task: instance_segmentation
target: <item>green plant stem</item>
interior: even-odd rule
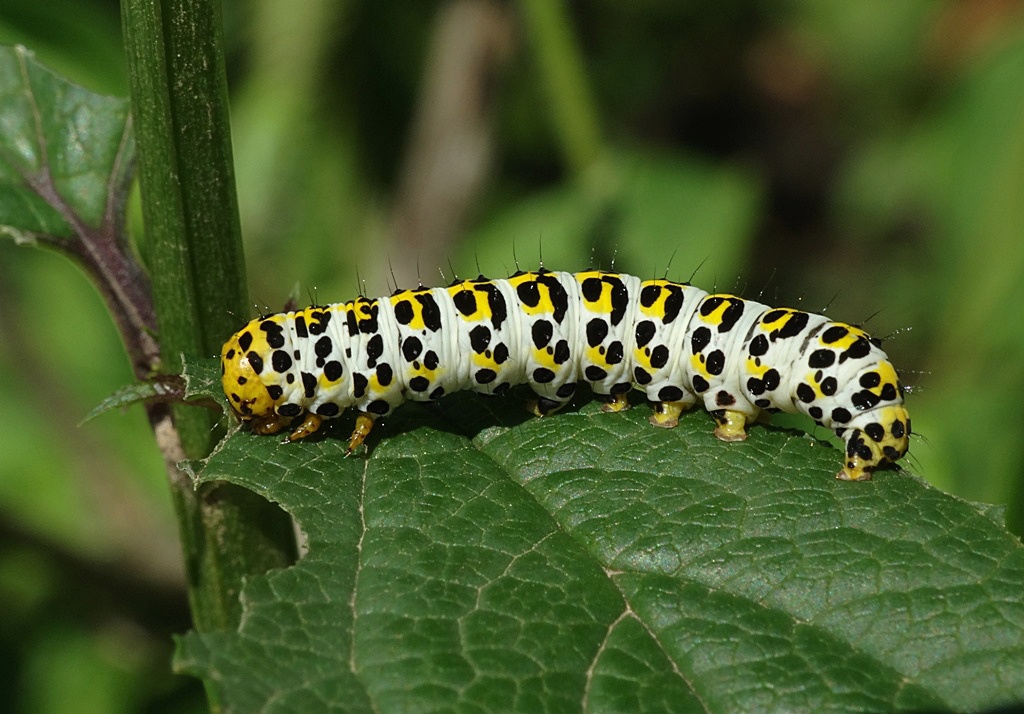
[[[602,158],[604,152],[597,110],[579,48],[572,31],[564,2],[560,0],[520,0],[522,15],[538,66],[539,72],[565,161],[575,174],[582,175]]]
[[[148,258],[164,369],[177,369],[181,354],[214,355],[246,310],[245,275],[232,165],[219,1],[213,0],[122,0],[122,12],[133,112],[135,119]],[[198,493],[170,457],[168,464],[186,560],[193,619],[200,632],[237,627],[242,612],[238,596],[244,578],[293,561],[295,549],[290,521],[284,513],[241,489],[216,485]],[[165,454],[175,453],[167,441],[177,438],[183,458],[204,458],[216,442],[216,420],[208,411],[180,405],[172,411],[175,429],[161,435]]]
[[[579,209],[586,216],[587,240],[593,249],[593,258],[599,264],[613,264],[620,224],[623,195],[620,174],[611,163],[611,154],[603,140],[598,113],[578,43],[574,36],[564,0],[520,0],[521,13],[536,61],[540,82],[544,88],[557,140],[565,164],[582,190]]]

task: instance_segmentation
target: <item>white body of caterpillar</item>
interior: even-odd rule
[[[637,387],[653,404],[652,425],[675,427],[681,412],[700,400],[716,421],[715,435],[728,442],[746,439],[746,426],[765,412],[804,413],[842,438],[847,447],[838,479],[868,480],[876,469],[896,462],[908,449],[910,423],[896,371],[877,341],[857,327],[796,309],[771,307],[731,295],[711,294],[686,284],[601,271],[557,272],[541,270],[498,279],[463,280],[444,288],[418,288],[375,299],[366,298],[256,318],[228,340],[222,351],[223,387],[234,412],[261,433],[277,433],[302,416],[288,440],[300,439],[316,431],[322,422],[354,407],[359,413],[348,450],[360,446],[375,420],[406,400],[432,400],[461,389],[501,395],[513,385],[528,383],[538,396],[531,409],[540,416],[555,411],[571,399],[579,382],[586,382],[612,412],[628,407],[626,393]]]

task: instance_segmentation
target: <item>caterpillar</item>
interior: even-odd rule
[[[501,396],[516,384],[528,383],[536,395],[528,407],[540,417],[556,411],[572,398],[580,381],[588,383],[609,413],[628,408],[627,393],[637,387],[654,405],[649,421],[657,427],[676,427],[681,413],[700,400],[716,422],[714,435],[725,442],[746,440],[746,426],[766,413],[804,413],[845,441],[845,457],[839,480],[869,480],[876,469],[892,465],[907,452],[911,427],[897,373],[877,340],[858,327],[792,308],[775,308],[729,294],[711,294],[688,284],[596,270],[572,273],[540,269],[501,279],[461,279],[446,287],[395,291],[390,297],[364,298],[253,319],[225,343],[221,357],[223,388],[234,413],[260,434],[274,434],[296,423],[285,441],[303,439],[352,406],[358,411],[347,453],[361,446],[376,420],[406,400],[427,401],[464,389]]]

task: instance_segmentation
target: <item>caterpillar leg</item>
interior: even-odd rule
[[[372,414],[364,412],[360,412],[357,417],[355,426],[350,436],[349,443],[346,451],[346,455],[350,455],[363,444],[366,438],[371,432],[376,416]]]
[[[747,435],[745,428],[748,419],[747,415],[740,412],[726,409],[727,410],[716,410],[711,413],[717,424],[713,434],[720,440],[728,442],[746,441]]]
[[[554,413],[564,407],[569,402],[561,402],[542,397],[535,399],[527,400],[526,407],[529,412],[539,417],[543,417]]]
[[[285,443],[297,441],[307,437],[318,431],[323,422],[323,418],[308,411],[303,420],[289,435],[285,440]]]
[[[689,406],[681,402],[655,402],[653,406],[654,410],[649,419],[649,423],[654,426],[664,428],[673,428],[677,426],[679,421],[679,417]]]
[[[606,396],[607,400],[603,403],[601,408],[602,412],[611,413],[615,413],[623,411],[629,408],[629,403],[627,393],[623,392]]]
[[[287,417],[283,417],[271,411],[269,414],[263,416],[255,417],[250,420],[252,430],[258,434],[265,435],[275,434],[279,432],[290,423],[291,419]]]

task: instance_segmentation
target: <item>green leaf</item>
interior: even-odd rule
[[[343,456],[350,418],[339,419],[314,441],[292,444],[243,432],[224,441],[199,475],[199,481],[230,480],[277,502],[294,516],[307,539],[307,553],[295,566],[249,580],[242,594],[245,616],[237,632],[189,634],[179,642],[178,668],[207,677],[228,709],[288,711],[426,710],[807,711],[976,709],[1024,697],[1024,551],[986,509],[940,493],[909,473],[884,472],[868,483],[839,483],[834,478],[840,453],[798,432],[757,426],[741,445],[717,442],[706,413],[689,413],[675,431],[650,428],[643,404],[623,414],[602,414],[593,402],[546,419],[528,418],[515,401],[457,396],[438,407],[409,404],[373,432],[368,458]]]
[[[123,202],[127,188],[134,150],[129,128],[127,100],[94,94],[59,77],[35,61],[32,54],[23,47],[0,47],[0,232],[22,243],[43,240],[66,248],[67,241],[88,228],[100,228],[109,210]]]
[[[185,364],[181,375],[159,374],[146,381],[125,385],[104,399],[86,415],[82,424],[112,410],[140,403],[172,403],[193,402],[217,408],[225,412],[228,408],[228,402],[220,386],[220,368],[219,361],[215,359],[201,359]]]
[[[120,332],[137,379],[145,378],[155,366],[157,347],[153,338],[156,328],[147,276],[135,259],[124,230],[124,208],[132,176],[135,148],[127,100],[95,94],[66,80],[36,62],[29,51],[20,47],[0,47],[0,236],[12,237],[17,243],[44,246],[65,254],[87,273],[105,301]]]
[[[228,402],[221,385],[221,368],[219,359],[194,359],[184,358],[183,363],[182,376],[185,382],[184,400],[195,401],[205,398],[211,399],[220,405],[223,410],[228,410]]]
[[[80,424],[84,424],[109,411],[143,402],[155,400],[161,400],[172,395],[172,390],[166,382],[153,380],[149,382],[142,382],[125,385],[104,399],[85,416]]]

